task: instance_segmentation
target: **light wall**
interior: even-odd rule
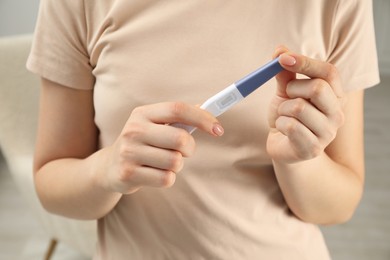
[[[0,0],[0,36],[31,33],[34,30],[37,13],[38,12],[39,0]]]
[[[390,15],[390,0],[374,0],[374,14],[376,35],[377,47],[381,73],[385,74],[390,75]]]

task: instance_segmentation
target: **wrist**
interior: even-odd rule
[[[90,167],[89,173],[92,184],[95,189],[110,193],[115,193],[113,189],[110,187],[108,179],[109,167],[109,157],[110,151],[109,153],[110,148],[108,146],[107,148],[103,148],[97,151],[88,158]]]

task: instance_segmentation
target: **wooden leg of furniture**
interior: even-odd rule
[[[59,242],[55,239],[51,239],[50,242],[50,243],[45,255],[44,260],[50,260],[55,250],[58,243]]]

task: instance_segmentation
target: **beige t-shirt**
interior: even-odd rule
[[[334,63],[338,68],[347,91],[369,87],[379,82],[373,26],[371,1],[367,0],[298,0],[194,1],[172,0],[161,1],[141,0],[72,0],[42,0],[33,47],[27,65],[30,70],[48,79],[72,88],[83,89],[94,89],[95,122],[100,131],[100,146],[104,147],[113,144],[134,107],[147,104],[169,101],[181,101],[198,105],[214,94],[270,60],[275,47],[282,44],[297,52]],[[272,164],[265,147],[268,129],[267,112],[270,100],[275,90],[275,81],[272,80],[219,118],[226,131],[222,138],[213,138],[200,131],[193,133],[198,147],[194,156],[186,160],[184,169],[177,177],[175,185],[169,189],[144,188],[134,194],[123,196],[112,212],[98,221],[99,241],[95,259],[138,259],[142,260],[175,259],[330,259],[323,238],[317,226],[302,222],[289,211],[274,174]]]

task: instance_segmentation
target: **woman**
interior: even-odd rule
[[[364,176],[363,123],[363,90],[379,82],[372,19],[371,1],[227,1],[127,1],[121,0],[89,1],[43,0],[41,5],[34,43],[27,67],[42,77],[40,118],[34,170],[37,191],[44,207],[50,212],[78,219],[98,219],[99,241],[95,259],[330,259],[318,225],[342,223],[350,219],[362,195]],[[272,55],[279,58],[284,71],[245,100],[217,119],[196,105],[269,60]],[[173,127],[171,123],[181,123],[197,127],[198,131],[191,135],[182,129]]]

